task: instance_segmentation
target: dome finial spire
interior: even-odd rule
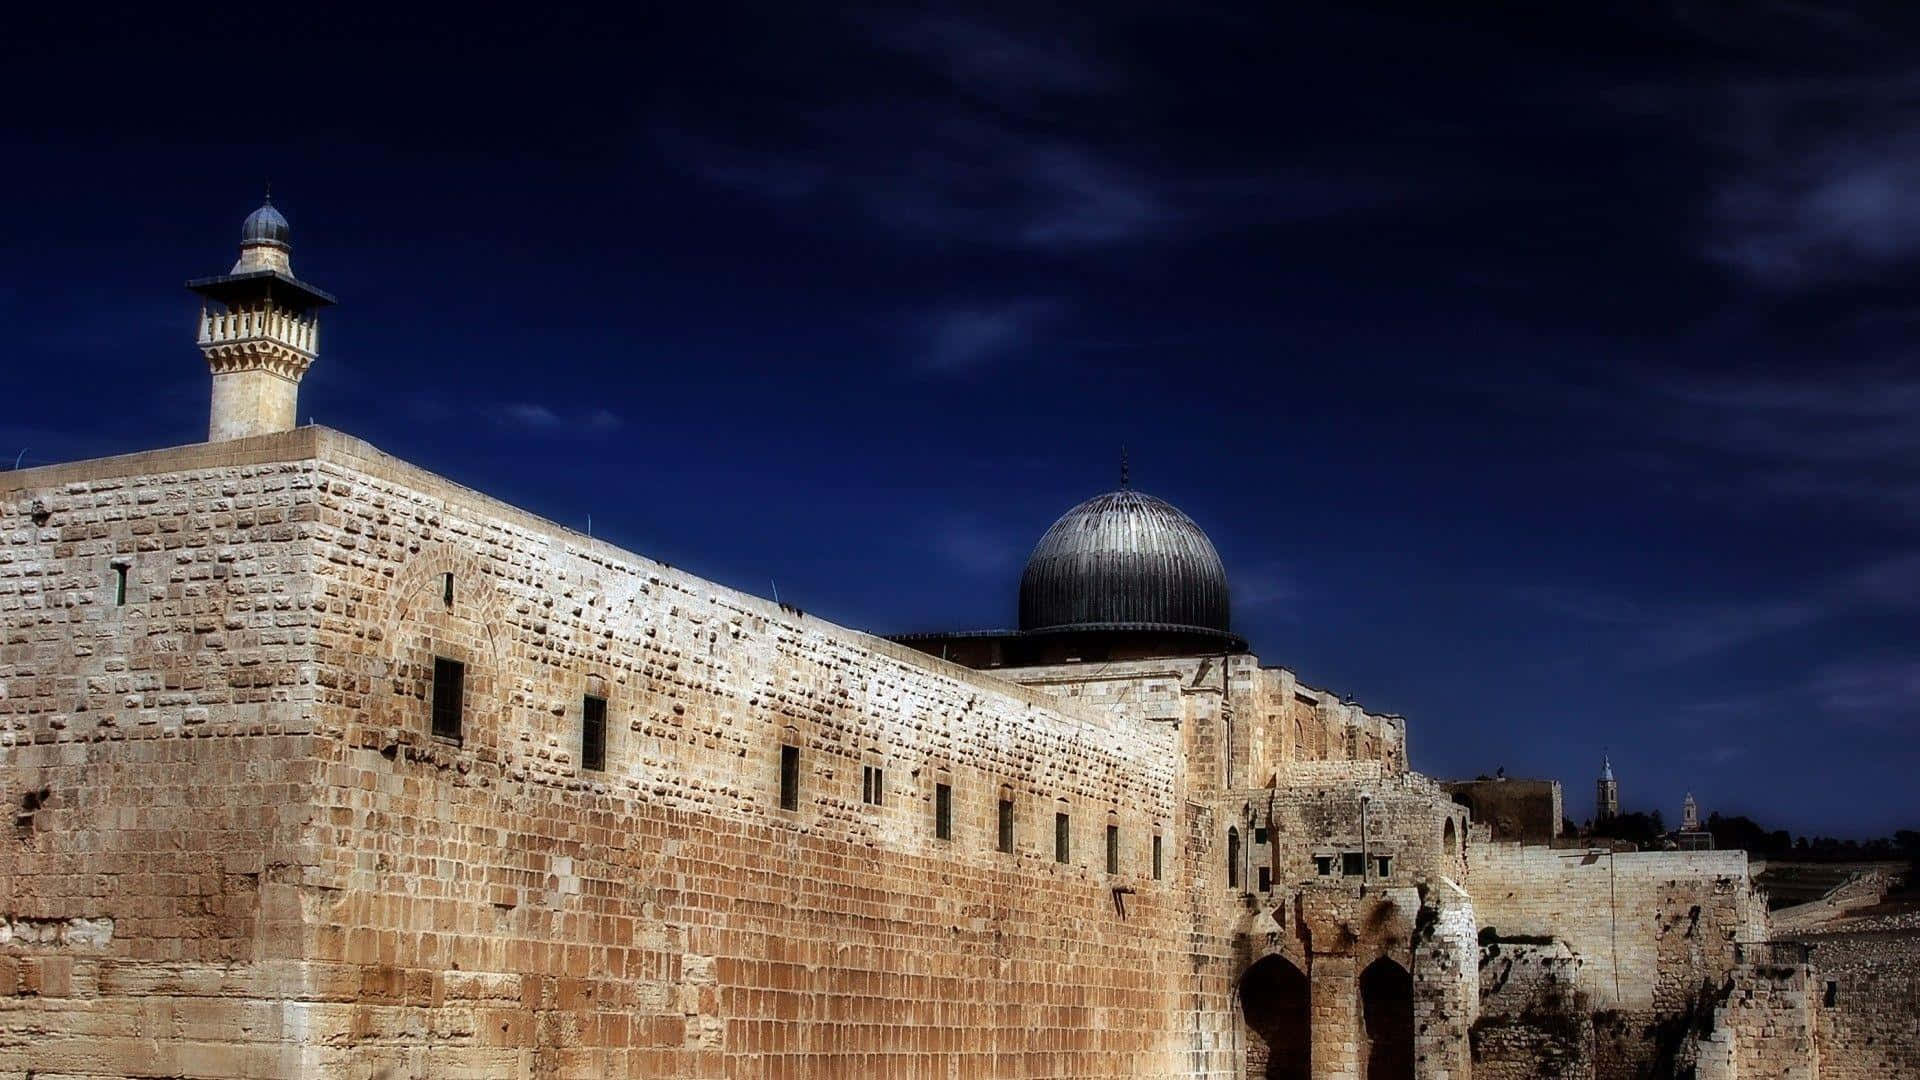
[[[1123,443],[1121,450],[1120,488],[1127,490],[1130,486],[1129,462],[1127,448]]]

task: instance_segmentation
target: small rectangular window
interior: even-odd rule
[[[605,769],[606,698],[586,694],[583,699],[582,716],[582,765],[585,769],[598,771]]]
[[[113,571],[115,576],[114,591],[114,606],[124,606],[126,602],[128,568],[124,566],[114,566]]]
[[[936,785],[935,800],[935,826],[937,839],[946,840],[951,839],[951,786],[940,782]]]
[[[781,749],[780,784],[780,807],[784,810],[797,810],[799,803],[799,748],[791,745],[783,745]]]
[[[462,662],[442,657],[435,657],[431,710],[432,735],[458,740],[462,737],[464,679],[464,666]]]
[[[1157,834],[1152,837],[1152,875],[1154,880],[1163,880],[1163,846],[1162,837]]]
[[[1067,863],[1070,858],[1070,831],[1069,814],[1059,811],[1056,815],[1055,855],[1057,863]]]
[[[1111,874],[1119,874],[1119,827],[1114,824],[1108,824],[1106,831],[1106,873]]]
[[[454,576],[451,572],[443,573],[443,590],[442,597],[444,606],[451,608],[454,604]]]
[[[1365,876],[1365,861],[1361,852],[1348,852],[1342,854],[1342,875],[1347,876]]]
[[[998,804],[997,843],[998,851],[1010,854],[1014,852],[1014,806],[1011,800],[1001,800]]]
[[[1825,1006],[1830,1007],[1836,1006],[1837,1002],[1837,981],[1833,980],[1828,980],[1825,984],[1825,988],[1823,1002]]]
[[[884,800],[883,783],[883,771],[880,767],[863,766],[863,783],[862,802],[871,805],[882,805]]]
[[[1375,856],[1375,872],[1377,877],[1384,878],[1389,877],[1391,873],[1391,856]]]
[[[1257,872],[1257,883],[1259,892],[1270,892],[1272,881],[1270,866],[1259,866]]]
[[[1329,854],[1321,856],[1314,856],[1313,860],[1318,874],[1322,876],[1331,876],[1334,868],[1335,858]]]
[[[1254,844],[1263,845],[1268,843],[1268,829],[1265,827],[1256,827],[1254,831]]]

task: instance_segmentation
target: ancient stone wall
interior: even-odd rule
[[[389,1069],[400,1075],[857,1075],[866,1077],[1193,1074],[1224,1070],[1231,1062],[1195,1034],[1216,1030],[1225,987],[1196,987],[1177,735],[1171,725],[1123,722],[741,595],[555,528],[350,443],[330,449],[316,485],[323,735],[321,859],[312,872],[307,956],[361,973],[362,985],[317,1007],[315,1026],[337,1032],[319,1062],[326,1071]],[[464,663],[467,708],[458,740],[430,733],[433,658]],[[609,703],[605,770],[581,766],[582,700],[591,693]],[[782,746],[799,751],[795,808],[781,807]],[[1014,854],[997,851],[1000,801],[1013,803]],[[941,785],[951,806],[951,837],[936,836]],[[1056,861],[1057,815],[1065,815],[1066,859]],[[1162,878],[1152,877],[1151,844],[1162,839]],[[1107,829],[1114,829],[1117,872],[1107,872]]]
[[[1613,855],[1597,850],[1555,849],[1497,842],[1469,846],[1469,885],[1482,926],[1494,929],[1501,937],[1532,936],[1559,938],[1580,958],[1580,988],[1599,1009],[1675,1011],[1685,1007],[1703,980],[1722,980],[1733,967],[1735,942],[1764,939],[1764,927],[1753,926],[1745,852],[1650,852]]]
[[[1416,979],[1414,1013],[1416,1036],[1416,1075],[1426,1080],[1462,1080],[1475,1075],[1471,1059],[1469,1034],[1479,1015],[1479,970],[1476,946],[1477,917],[1469,895],[1451,880],[1431,882],[1413,937],[1413,969]]]
[[[0,1068],[82,1075],[306,1076],[1139,1075],[1228,1076],[1237,1068],[1228,940],[1195,906],[1217,888],[1190,848],[1213,831],[1210,810],[1185,800],[1178,764],[1206,733],[1113,719],[717,587],[556,528],[322,430],[7,475],[0,559],[0,736],[17,837],[0,868],[11,910],[0,913]],[[431,734],[435,656],[466,664],[459,738]],[[605,768],[582,764],[585,696],[608,700]],[[795,808],[781,808],[782,746],[800,752]],[[1000,801],[1013,804],[1014,853],[998,851]],[[1056,822],[1065,814],[1065,860],[1056,861]],[[130,559],[124,605],[114,560]]]
[[[1729,1046],[1727,1077],[1748,1080],[1814,1080],[1831,1074],[1822,1071],[1816,1040],[1817,1000],[1811,991],[1808,967],[1800,955],[1780,955],[1776,949],[1746,947],[1724,998],[1714,1013],[1709,1047]],[[1704,1065],[1710,1059],[1716,1069],[1704,1069],[1710,1076],[1720,1066],[1719,1055],[1700,1054]]]
[[[1478,962],[1479,1016],[1470,1033],[1475,1080],[1535,1080],[1544,1076],[1566,1080],[1588,1080],[1594,1075],[1594,1036],[1589,1003],[1577,987],[1580,961],[1561,941],[1532,938],[1505,941],[1491,932],[1480,935]]]
[[[1609,854],[1603,851],[1547,848],[1497,842],[1473,842],[1468,850],[1469,882],[1483,930],[1504,939],[1527,938],[1562,941],[1579,961],[1577,991],[1591,1006],[1594,1015],[1593,1074],[1601,1080],[1641,1075],[1651,1069],[1659,1076],[1691,1064],[1699,1030],[1735,964],[1736,943],[1764,940],[1766,930],[1748,878],[1744,851]]]
[[[306,972],[300,964],[300,887],[311,849],[315,698],[314,631],[318,622],[309,587],[313,467],[285,457],[311,438],[296,436],[0,474],[0,796],[10,805],[9,832],[0,852],[0,1075],[296,1075]]]
[[[1817,1039],[1821,1080],[1865,1080],[1872,1078],[1920,1076],[1920,917],[1910,913],[1878,920],[1884,927],[1837,933],[1800,936],[1798,940],[1810,946],[1813,984],[1809,989],[1817,1008]]]

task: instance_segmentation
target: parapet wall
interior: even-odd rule
[[[1374,714],[1331,693],[1304,685],[1288,668],[1262,666],[1257,655],[1237,654],[997,669],[996,674],[1098,710],[1168,720],[1193,719],[1194,699],[1207,698],[1209,711],[1224,709],[1225,761],[1215,757],[1192,763],[1207,772],[1194,777],[1226,788],[1255,787],[1288,780],[1289,771],[1323,765],[1332,770],[1328,775],[1346,775],[1342,767],[1372,767],[1380,773],[1396,775],[1408,771],[1405,722],[1400,716]]]

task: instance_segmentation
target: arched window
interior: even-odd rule
[[[1443,833],[1443,848],[1446,854],[1450,857],[1453,853],[1457,843],[1454,819],[1450,815],[1445,822]]]
[[[1236,827],[1230,827],[1227,836],[1228,883],[1230,888],[1238,888],[1240,884],[1240,836]]]

